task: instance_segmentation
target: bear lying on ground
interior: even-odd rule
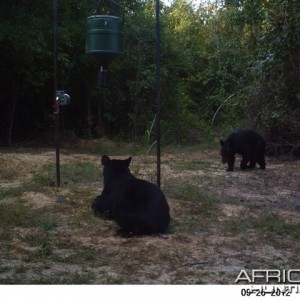
[[[101,160],[104,167],[103,171],[104,181],[104,188],[101,195],[96,198],[92,205],[94,213],[103,217],[107,217],[115,220],[120,227],[119,233],[124,236],[140,235],[144,234],[147,235],[159,233],[164,233],[168,227],[170,220],[169,207],[163,192],[155,185],[147,181],[138,179],[131,174],[129,169],[129,165],[131,161],[131,157],[124,160],[110,159],[108,156],[104,155]]]
[[[258,133],[253,130],[240,130],[230,134],[226,141],[220,140],[221,147],[222,163],[228,163],[228,167],[227,171],[233,171],[235,160],[235,154],[237,153],[242,156],[240,167],[243,171],[248,168],[251,169],[255,168],[256,163],[258,163],[261,169],[264,170],[266,166],[265,159],[265,141]]]

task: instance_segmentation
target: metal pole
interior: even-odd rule
[[[160,187],[161,183],[161,151],[160,147],[161,145],[160,128],[161,110],[160,89],[160,20],[159,16],[160,12],[160,1],[156,0],[156,93],[157,91],[156,98],[156,113],[157,145],[157,186]]]
[[[54,101],[55,129],[55,137],[56,159],[56,168],[57,186],[60,187],[60,151],[59,138],[60,132],[59,134],[60,126],[60,119],[59,104],[57,100],[56,99],[56,92],[58,89],[58,62],[57,51],[58,29],[58,0],[54,0],[54,34],[53,32],[54,46]]]

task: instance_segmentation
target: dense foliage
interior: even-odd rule
[[[183,143],[200,139],[213,129],[223,133],[238,127],[258,128],[272,142],[299,145],[300,117],[300,2],[296,0],[242,0],[214,1],[210,4],[194,6],[187,0],[174,0],[171,5],[161,4],[161,76],[162,132],[165,143]],[[125,9],[124,54],[109,66],[109,85],[106,89],[97,86],[98,65],[84,54],[84,49],[87,12],[92,0],[59,0],[59,29],[58,50],[60,88],[67,90],[71,97],[71,104],[61,110],[61,127],[66,130],[74,130],[78,136],[91,137],[111,136],[139,140],[147,134],[147,138],[156,138],[150,129],[155,117],[156,86],[155,81],[155,3],[149,0],[121,1]],[[0,9],[0,69],[0,144],[7,145],[45,135],[53,126],[53,1],[20,0],[8,1],[1,0]]]

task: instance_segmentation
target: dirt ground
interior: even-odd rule
[[[267,157],[267,170],[240,171],[238,160],[234,172],[226,172],[226,165],[221,164],[219,152],[215,150],[171,151],[162,154],[162,188],[168,200],[172,219],[169,231],[166,235],[123,238],[116,234],[117,226],[114,222],[94,217],[91,208],[92,200],[102,192],[102,174],[99,155],[62,150],[61,159],[62,171],[60,188],[55,187],[55,153],[53,149],[27,149],[9,150],[1,149],[0,157],[0,283],[5,284],[190,284],[234,284],[240,270],[265,269],[299,269],[300,235],[300,161]],[[137,177],[155,182],[156,160],[155,156],[133,155],[131,170]],[[123,159],[129,156],[115,156]]]

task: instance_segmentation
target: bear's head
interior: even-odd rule
[[[110,159],[107,155],[103,155],[101,161],[102,165],[104,166],[103,170],[104,182],[104,186],[116,179],[117,180],[121,178],[127,178],[130,173],[129,166],[132,158],[130,156],[129,158],[124,160],[114,159]]]
[[[232,141],[226,141],[220,140],[221,149],[222,163],[227,163],[230,158],[231,160],[234,155],[234,146]]]

